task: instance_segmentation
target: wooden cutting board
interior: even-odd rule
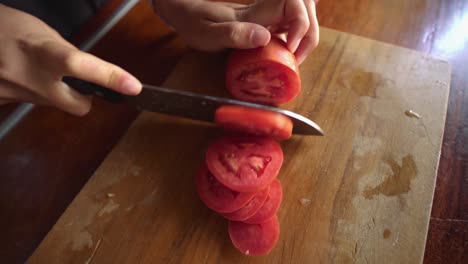
[[[327,132],[324,137],[295,136],[282,144],[285,160],[279,176],[284,188],[284,199],[279,212],[281,235],[276,248],[266,257],[246,257],[236,251],[229,240],[226,220],[207,209],[197,198],[193,181],[194,173],[203,160],[206,146],[222,132],[214,126],[151,113],[142,113],[59,220],[29,260],[30,263],[382,263],[417,263],[422,261],[444,128],[450,79],[450,68],[448,63],[414,51],[322,28],[320,45],[301,67],[302,91],[299,97],[285,107],[314,119]],[[223,82],[225,54],[209,55],[193,52],[182,60],[165,83],[169,87],[226,96]],[[409,109],[420,115],[420,119],[404,114]]]

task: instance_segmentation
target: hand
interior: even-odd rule
[[[259,47],[268,44],[272,34],[287,33],[287,45],[290,51],[294,53],[299,63],[302,63],[309,53],[318,45],[319,37],[319,29],[316,15],[315,4],[319,1],[309,0],[260,0],[253,4],[246,5],[224,2],[214,2],[203,0],[152,0],[155,10],[165,22],[172,26],[191,47],[206,51],[215,51],[227,48],[237,48],[242,49]]]
[[[0,103],[6,103],[20,101],[53,106],[76,115],[83,115],[90,111],[91,103],[90,98],[80,94],[62,82],[62,76],[70,76],[96,83],[119,92],[131,95],[139,94],[142,84],[134,77],[119,67],[104,61],[90,54],[82,52],[62,38],[57,32],[35,17],[0,4]]]

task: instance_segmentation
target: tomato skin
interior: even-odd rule
[[[204,203],[207,207],[219,213],[228,213],[233,212],[238,210],[244,206],[254,197],[255,193],[245,192],[241,193],[231,190],[220,183],[209,171],[204,164],[199,170],[196,175],[195,180],[197,192],[200,198]]]
[[[227,130],[259,136],[264,136],[271,137],[277,140],[284,140],[290,138],[292,134],[293,124],[289,118],[281,114],[265,110],[235,105],[224,105],[217,109],[215,113],[215,123]]]
[[[283,195],[282,190],[282,186],[279,180],[275,180],[270,186],[270,190],[267,198],[265,202],[262,207],[258,210],[256,214],[251,217],[247,219],[243,220],[243,222],[253,224],[257,224],[265,222],[275,216],[281,204]]]
[[[270,190],[270,186],[267,186],[266,188],[256,193],[254,197],[244,206],[238,210],[230,213],[226,213],[222,214],[222,216],[230,220],[235,221],[242,221],[247,219],[251,217],[256,214],[263,205],[265,202],[268,196]]]
[[[277,176],[283,161],[283,153],[281,148],[277,142],[272,139],[261,137],[232,135],[228,135],[217,139],[207,148],[205,159],[206,164],[213,176],[224,185],[233,190],[240,192],[253,192],[263,189],[273,181]]]
[[[299,71],[295,56],[288,49],[283,41],[273,37],[267,46],[253,49],[232,50],[228,58],[226,74],[226,85],[228,89],[234,97],[240,100],[277,105],[289,102],[300,93],[301,85],[301,81],[299,75]]]
[[[275,246],[279,238],[280,230],[278,219],[276,216],[268,221],[260,224],[249,224],[241,222],[229,221],[228,229],[231,240],[234,246],[243,254],[253,256],[260,256],[268,254]]]

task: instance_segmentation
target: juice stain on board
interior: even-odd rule
[[[383,237],[384,239],[388,239],[390,237],[391,233],[391,232],[388,228],[386,229],[385,229],[383,233]]]
[[[417,168],[413,156],[407,154],[402,161],[401,167],[395,160],[391,159],[385,160],[385,161],[390,167],[392,171],[392,175],[389,175],[383,182],[378,185],[374,187],[368,186],[363,192],[363,196],[367,199],[372,199],[375,195],[382,194],[386,196],[396,196],[405,193],[409,192],[411,188],[411,181],[416,177],[417,173]]]
[[[365,96],[373,98],[377,98],[377,94],[376,91],[378,87],[384,85],[386,81],[380,74],[373,72],[365,71],[361,69],[354,69],[344,72],[339,80],[339,84],[349,89],[352,89],[353,92],[360,96]]]

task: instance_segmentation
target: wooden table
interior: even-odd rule
[[[322,1],[318,7],[319,21],[321,25],[426,52],[449,60],[452,65],[452,86],[444,142],[426,252],[425,263],[462,262],[467,260],[466,248],[468,227],[468,200],[467,167],[468,149],[465,145],[468,137],[468,116],[466,88],[468,82],[466,62],[468,58],[467,34],[463,32],[468,26],[468,5],[461,0],[445,1],[419,1],[350,0],[346,1]],[[126,129],[135,116],[135,112],[123,106],[114,106],[96,100],[93,112],[85,118],[76,118],[51,109],[37,108],[9,135],[0,144],[1,170],[0,187],[0,208],[3,216],[0,221],[5,237],[1,243],[0,257],[10,262],[21,262],[27,258]],[[142,79],[160,83],[165,78],[185,49],[182,43],[156,18],[138,5],[131,16],[127,16],[92,52],[121,65]],[[149,47],[153,52],[149,55],[159,62],[153,69],[148,69],[132,60],[131,54],[116,54],[113,50],[133,49],[140,53],[146,51],[134,47]],[[114,1],[96,18],[94,25],[115,8],[119,1]],[[159,39],[146,39],[156,31]],[[147,45],[157,40],[157,47]]]

